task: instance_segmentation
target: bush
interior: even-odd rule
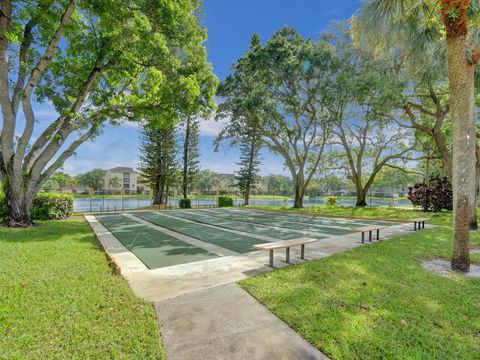
[[[233,200],[231,197],[225,196],[220,196],[218,199],[218,206],[221,207],[232,207],[233,205]]]
[[[336,198],[334,197],[327,197],[326,200],[326,205],[329,206],[335,206],[336,204]]]
[[[73,210],[73,197],[69,195],[62,194],[48,193],[38,193],[34,200],[31,215],[32,219],[37,220],[43,220],[66,219],[72,214]]]
[[[187,209],[191,208],[191,200],[189,199],[183,199],[183,198],[179,200],[179,207],[182,209]]]
[[[421,206],[426,211],[431,211],[438,212],[444,209],[451,211],[453,208],[453,196],[451,182],[447,177],[440,179],[431,179],[426,183],[417,183],[412,187],[409,188],[408,198],[414,206]]]

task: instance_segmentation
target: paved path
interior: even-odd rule
[[[225,360],[244,359],[253,360],[270,359],[281,360],[300,359],[305,360],[312,359],[329,359],[302,338],[282,321],[270,312],[236,284],[229,284],[161,301],[156,303],[155,307],[166,351],[167,359],[172,360]]]

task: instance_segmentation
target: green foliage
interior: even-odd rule
[[[34,200],[31,213],[32,219],[37,220],[51,220],[66,219],[71,216],[73,209],[73,199],[70,195],[50,193],[38,193]]]
[[[326,200],[326,205],[329,206],[336,206],[336,197],[327,197]]]
[[[182,167],[182,189],[184,197],[188,196],[188,191],[191,190],[195,178],[199,171],[199,136],[200,124],[199,120],[188,114],[185,119],[183,124],[184,128],[183,146]]]
[[[182,209],[187,209],[191,208],[191,200],[187,198],[188,199],[182,198],[179,201],[179,207]]]
[[[218,206],[221,207],[230,207],[234,206],[233,200],[231,197],[225,196],[219,196],[218,199]]]
[[[31,210],[31,216],[33,220],[52,220],[67,219],[73,212],[73,197],[65,194],[49,193],[38,193],[33,202],[33,206]],[[7,209],[5,194],[0,193],[0,218],[5,218]]]
[[[261,144],[256,133],[252,133],[245,136],[240,148],[241,153],[239,162],[240,168],[235,177],[239,189],[246,202],[251,192],[254,189],[258,178],[259,167],[261,163],[259,154],[261,146]]]
[[[97,191],[103,190],[105,186],[105,179],[106,171],[99,168],[97,168],[83,174],[79,174],[76,178],[78,183],[86,187],[90,187]]]

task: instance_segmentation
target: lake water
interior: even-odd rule
[[[142,208],[152,205],[152,199],[145,199],[125,198],[124,200],[116,198],[115,199],[101,198],[92,199],[84,198],[74,198],[74,212],[88,212],[130,210]],[[393,205],[397,207],[407,207],[412,206],[411,202],[407,199],[395,200],[375,199],[367,200],[368,206],[389,206]],[[293,199],[289,199],[286,205],[283,200],[265,198],[257,199],[253,196],[250,200],[250,205],[265,206],[276,206],[293,205]],[[213,198],[211,199],[192,199],[191,203],[193,207],[211,206],[217,204]],[[304,206],[312,206],[325,204],[325,200],[320,198],[307,199],[304,200]],[[347,199],[337,199],[337,205],[342,206],[355,206],[355,198]],[[178,199],[172,199],[168,202],[172,205],[178,205]],[[244,200],[234,200],[235,205],[242,205]]]

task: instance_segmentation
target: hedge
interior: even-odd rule
[[[412,187],[409,188],[408,198],[414,206],[422,206],[424,211],[431,211],[438,212],[444,209],[452,211],[453,207],[453,196],[451,183],[447,177],[440,179],[431,179],[426,183],[417,183]]]
[[[218,206],[221,207],[232,207],[233,205],[233,200],[231,197],[225,196],[220,196],[218,199]]]
[[[32,220],[46,220],[65,219],[72,215],[73,209],[73,197],[65,194],[45,193],[40,193],[34,198],[31,214]],[[6,218],[6,200],[4,196],[0,195],[0,218]]]
[[[183,198],[179,200],[179,206],[182,210],[183,209],[191,208],[191,200],[189,199],[183,199]]]

